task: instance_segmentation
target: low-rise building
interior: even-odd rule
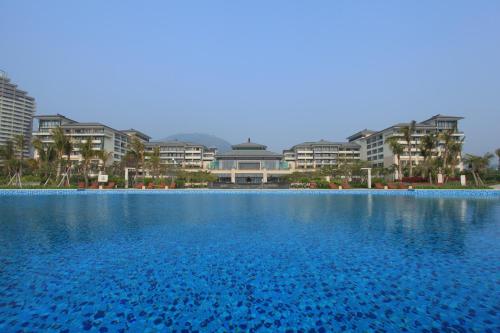
[[[149,154],[153,153],[155,147],[159,147],[160,159],[160,163],[163,165],[189,169],[208,169],[208,166],[214,161],[215,157],[216,149],[207,147],[203,145],[194,143],[178,141],[152,141],[145,144],[145,152]]]
[[[306,142],[298,144],[287,150],[283,151],[284,160],[289,164],[292,169],[296,169],[297,171],[310,169],[314,170],[326,166],[335,166],[342,162],[346,162],[360,160],[360,145],[353,142],[332,142],[324,140],[312,142]]]
[[[445,131],[453,131],[452,136],[456,141],[463,141],[464,137],[464,133],[459,130],[458,124],[462,117],[452,116],[447,116],[438,114],[426,120],[416,123],[414,132],[412,135],[411,146],[410,150],[406,141],[403,137],[402,130],[405,126],[410,126],[410,123],[398,123],[380,131],[363,130],[354,134],[348,138],[349,142],[360,144],[361,150],[361,158],[367,161],[374,167],[390,167],[398,163],[397,157],[393,152],[387,140],[394,136],[399,138],[398,142],[403,148],[404,152],[401,154],[400,159],[403,166],[408,165],[410,153],[412,158],[412,164],[417,165],[423,161],[420,148],[421,139],[428,134],[439,134]],[[443,142],[439,141],[435,151],[437,157],[443,150]],[[457,166],[461,169],[464,167],[460,164]],[[397,171],[394,177],[398,178]]]
[[[287,163],[283,159],[283,155],[269,151],[265,145],[254,143],[249,140],[244,143],[233,145],[230,151],[215,154],[215,160],[209,167],[211,173],[215,174],[220,182],[244,184],[254,184],[278,182],[280,178],[290,173],[290,169]]]
[[[123,130],[119,131],[126,134],[130,137],[134,137],[138,138],[141,142],[145,143],[150,141],[151,139],[152,138],[148,135],[142,132],[132,128],[131,129]]]
[[[73,144],[73,148],[71,154],[70,159],[74,161],[81,161],[82,159],[79,149],[79,144],[88,140],[92,140],[92,145],[94,150],[101,150],[112,154],[107,163],[120,162],[127,152],[131,136],[125,132],[120,131],[100,123],[88,122],[84,123],[73,120],[59,114],[55,115],[42,115],[34,117],[38,120],[38,128],[32,133],[34,137],[40,139],[44,144],[54,143],[53,132],[55,128],[60,127],[69,138]],[[36,151],[34,157],[38,158]]]

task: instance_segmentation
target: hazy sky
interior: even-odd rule
[[[14,1],[0,0],[0,68],[6,71],[12,80],[37,99],[37,114],[60,113],[80,121],[99,121],[118,129],[134,127],[158,138],[181,132],[200,132],[214,134],[236,144],[249,137],[277,151],[303,141],[326,139],[338,141],[363,128],[381,129],[398,122],[426,119],[437,113],[464,116],[462,128],[466,133],[466,152],[480,153],[500,147],[500,1],[271,1],[81,1]]]

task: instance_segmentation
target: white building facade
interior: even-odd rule
[[[71,140],[73,147],[70,158],[73,161],[81,161],[82,159],[79,149],[79,144],[91,139],[93,149],[97,151],[99,150],[107,152],[111,155],[107,163],[120,162],[127,152],[131,136],[126,133],[122,132],[100,123],[86,123],[78,122],[61,115],[58,114],[54,115],[43,115],[34,117],[38,120],[38,129],[32,133],[34,137],[40,139],[42,143],[47,144],[54,143],[53,132],[55,128],[60,127]],[[33,158],[38,159],[36,151]]]
[[[426,120],[416,123],[414,132],[410,144],[411,146],[409,150],[408,144],[403,137],[402,129],[411,124],[407,123],[399,123],[380,131],[363,130],[352,135],[347,139],[351,142],[359,144],[361,148],[360,153],[362,159],[367,161],[374,167],[383,167],[388,168],[398,164],[397,156],[393,153],[387,140],[392,137],[399,137],[398,143],[402,146],[404,151],[400,158],[402,165],[405,166],[409,163],[411,153],[412,163],[415,167],[425,159],[421,154],[420,146],[422,138],[426,135],[430,134],[434,134],[438,135],[446,131],[452,131],[452,136],[455,141],[459,142],[463,142],[464,138],[464,134],[459,128],[459,121],[463,119],[462,117],[452,116],[447,116],[438,114]],[[435,151],[437,157],[443,152],[443,142],[439,141]],[[462,162],[457,167],[463,169]],[[461,159],[461,155],[456,158]]]
[[[154,152],[155,147],[159,147],[160,158],[160,162],[162,165],[187,169],[191,169],[206,170],[210,164],[215,160],[216,148],[210,148],[200,144],[178,141],[152,141],[145,144],[145,149],[146,153],[150,154]]]
[[[341,163],[347,162],[358,161],[360,160],[360,151],[361,147],[359,144],[352,142],[332,142],[324,140],[312,142],[306,142],[296,145],[289,149],[283,151],[283,155],[284,161],[288,163],[291,169],[296,169],[297,171],[310,169],[311,170],[318,169],[327,166],[335,166]]]
[[[26,142],[26,146],[23,153],[24,157],[30,157],[29,143],[31,140],[31,136],[34,113],[36,108],[35,99],[29,96],[27,92],[18,89],[18,86],[12,83],[5,72],[0,71],[0,145],[5,145],[7,141],[12,141],[15,135],[23,135]]]

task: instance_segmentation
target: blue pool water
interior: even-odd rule
[[[305,192],[293,192],[282,194],[250,192],[231,194],[203,193],[175,194],[146,194],[0,196],[0,331],[109,332],[124,330],[135,332],[149,331],[208,332],[238,331],[329,332],[333,331],[500,332],[500,198],[431,198],[408,196],[309,194]]]

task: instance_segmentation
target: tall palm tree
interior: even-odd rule
[[[64,131],[61,127],[57,127],[52,130],[52,135],[53,137],[55,150],[57,154],[57,158],[58,162],[57,161],[56,181],[58,180],[61,174],[62,168],[63,157],[68,150],[68,145],[71,144],[69,137],[65,135]]]
[[[15,167],[15,151],[14,142],[10,140],[9,140],[2,146],[0,146],[0,160],[2,160],[6,171],[10,179],[12,177],[12,173]]]
[[[398,142],[400,137],[394,136],[391,137],[385,140],[385,143],[389,144],[389,146],[392,152],[396,157],[397,164],[396,162],[398,173],[398,177],[401,182],[402,178],[402,172],[401,155],[404,151],[404,147]]]
[[[488,168],[490,159],[494,156],[490,153],[486,153],[485,155],[481,156],[470,155],[470,154],[466,155],[465,161],[469,164],[469,167],[473,176],[476,186],[480,185],[484,186],[484,183],[480,176],[481,172],[482,173]]]
[[[419,146],[421,154],[423,158],[423,165],[422,170],[428,174],[429,182],[432,183],[432,171],[431,169],[433,165],[432,161],[433,155],[438,143],[437,136],[431,133],[424,136],[421,141]]]
[[[40,177],[45,180],[44,184],[47,185],[51,177],[51,172],[52,170],[51,165],[53,161],[57,158],[55,149],[53,144],[44,144],[39,138],[35,138],[32,143],[33,146],[37,152],[38,158],[37,162],[38,164],[38,168],[40,173]]]
[[[149,165],[153,175],[153,179],[157,176],[158,176],[160,169],[161,165],[160,152],[160,148],[157,146],[153,148],[153,152],[149,155]]]
[[[100,161],[100,166],[99,164],[100,170],[101,172],[106,173],[106,169],[112,156],[113,156],[113,152],[108,152],[105,150],[100,150],[96,151],[96,157],[98,157]]]
[[[24,152],[26,145],[25,139],[24,135],[20,134],[13,137],[13,145],[8,149],[12,149],[13,154],[8,162],[11,168],[14,172],[14,174],[11,178],[8,185],[15,184],[22,188],[22,176],[24,160]]]
[[[406,147],[408,154],[409,172],[409,176],[412,177],[413,175],[412,151],[412,147],[411,142],[416,129],[416,121],[412,120],[409,125],[402,127],[401,131],[403,135],[403,138],[406,142]]]
[[[82,160],[81,162],[82,164],[82,170],[84,177],[85,182],[85,186],[88,187],[88,182],[89,184],[88,178],[89,168],[91,160],[96,157],[97,153],[98,152],[93,149],[91,138],[87,138],[85,141],[81,141],[78,146],[79,148]]]
[[[456,127],[452,128],[444,131],[440,133],[439,133],[438,137],[442,144],[442,157],[441,155],[443,166],[444,172],[446,173],[452,158],[451,153],[451,149],[455,150],[459,147],[453,147],[453,146],[456,142],[454,135],[456,131]]]
[[[144,170],[145,164],[145,148],[144,144],[140,139],[135,136],[132,139],[131,145],[130,146],[130,150],[131,154],[135,157],[136,166],[137,170],[142,169],[142,173],[143,183],[145,179],[145,174]]]
[[[454,177],[457,166],[460,162],[461,158],[463,144],[464,140],[460,139],[461,140],[455,140],[450,144],[448,148],[449,154],[449,163],[451,176]]]

